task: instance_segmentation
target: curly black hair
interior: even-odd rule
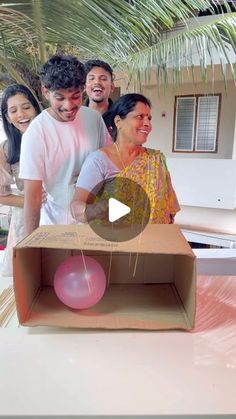
[[[39,76],[42,83],[48,90],[54,91],[60,89],[77,88],[79,87],[84,88],[85,82],[85,70],[84,66],[77,58],[70,55],[62,56],[64,55],[53,55],[39,70]]]
[[[86,61],[84,65],[85,66],[85,70],[86,76],[91,71],[93,67],[99,67],[103,69],[109,73],[110,73],[112,81],[114,77],[112,68],[111,67],[109,64],[103,61],[96,59],[92,59],[87,61]]]

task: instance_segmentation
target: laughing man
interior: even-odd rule
[[[114,78],[113,71],[109,64],[103,61],[99,60],[89,60],[85,63],[86,81],[86,92],[88,97],[85,101],[85,106],[87,106],[91,109],[98,111],[103,117],[105,124],[109,129],[109,125],[107,113],[112,104],[112,101],[109,97],[115,88],[114,83]]]

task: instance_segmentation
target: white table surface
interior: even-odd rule
[[[198,277],[198,300],[196,328],[194,332],[173,331],[169,332],[117,331],[94,331],[64,330],[52,328],[34,328],[18,327],[16,316],[6,328],[0,328],[0,415],[54,415],[93,415],[132,414],[136,415],[181,414],[236,414],[236,277],[222,277],[214,278],[214,291],[209,287],[213,277]],[[11,283],[11,278],[0,278],[0,291]]]

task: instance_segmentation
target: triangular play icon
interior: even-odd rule
[[[130,213],[131,209],[126,205],[114,198],[110,198],[109,201],[108,213],[108,217],[110,222],[113,222]]]

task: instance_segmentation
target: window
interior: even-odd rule
[[[173,151],[178,152],[217,152],[217,143],[219,119],[220,101],[222,95],[218,94],[216,95],[212,95],[180,96],[176,97],[175,104],[174,127],[174,138]]]

